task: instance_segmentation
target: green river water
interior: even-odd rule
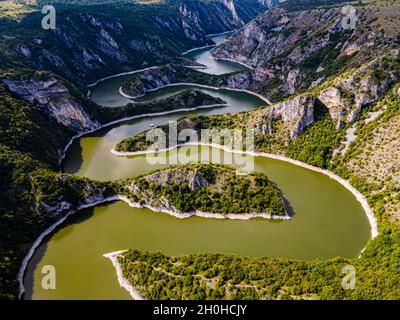
[[[255,165],[255,170],[266,174],[279,186],[294,212],[293,220],[280,222],[261,219],[246,220],[218,220],[195,217],[181,220],[162,213],[155,213],[147,209],[132,208],[120,201],[84,210],[72,216],[41,244],[28,266],[25,277],[26,299],[130,299],[127,292],[119,287],[115,271],[109,260],[103,257],[104,253],[130,248],[159,251],[171,255],[206,252],[230,253],[251,256],[263,256],[299,259],[325,259],[337,256],[348,257],[357,257],[370,237],[370,226],[361,205],[349,191],[335,181],[324,175],[281,161],[261,157],[249,158]],[[188,113],[177,113],[168,115],[134,120],[103,129],[75,141],[68,150],[63,166],[65,171],[100,180],[109,180],[134,176],[154,170],[157,166],[149,166],[145,156],[127,157],[117,157],[110,153],[111,148],[122,139],[149,128],[150,124],[159,125],[178,118]],[[219,97],[230,103],[228,107],[197,111],[197,113],[208,114],[234,113],[265,104],[258,98],[246,93],[223,90],[200,90]],[[92,98],[97,103],[112,107],[124,104],[128,101],[117,93],[119,87],[130,75],[106,80],[91,88]],[[209,49],[200,49],[187,55],[211,67],[203,72],[220,73],[244,69],[241,65],[213,60],[209,55]],[[44,290],[41,285],[43,265],[53,265],[56,269],[56,290]],[[143,99],[158,99],[181,91],[185,87],[172,87],[157,90]],[[194,158],[197,152],[219,153],[222,158],[230,153],[208,148],[189,147]],[[216,36],[217,43],[223,41],[225,36]]]

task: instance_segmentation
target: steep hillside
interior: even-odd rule
[[[225,42],[212,51],[213,56],[217,58],[228,58],[245,63],[255,68],[253,72],[248,72],[237,76],[237,83],[243,83],[273,99],[278,100],[289,95],[311,88],[336,75],[350,68],[358,66],[364,62],[398,45],[400,30],[400,23],[399,4],[394,1],[373,1],[351,2],[355,9],[355,21],[354,30],[345,26],[350,24],[342,12],[343,4],[339,1],[320,1],[324,3],[331,3],[331,6],[318,7],[319,1],[312,1],[308,0],[298,4],[294,1],[290,1],[260,15],[234,34]]]
[[[50,70],[78,85],[87,85],[102,77],[117,73],[145,67],[151,65],[158,65],[181,60],[180,53],[188,49],[213,43],[205,34],[222,32],[239,27],[267,7],[255,0],[235,0],[235,2],[193,0],[189,1],[171,1],[149,2],[151,3],[126,1],[87,1],[76,6],[68,1],[49,1],[55,5],[57,14],[57,28],[53,30],[42,30],[41,25],[42,14],[38,11],[28,13],[16,20],[6,16],[0,19],[0,45],[1,51],[0,60],[2,69],[12,68],[16,66],[25,68]]]
[[[399,220],[398,203],[399,156],[398,149],[399,132],[396,126],[399,108],[398,99],[398,85],[400,78],[399,50],[393,50],[357,68],[354,68],[331,80],[302,94],[296,95],[274,105],[232,115],[224,115],[208,116],[196,115],[179,119],[177,124],[178,130],[187,129],[197,130],[199,138],[202,129],[223,128],[247,130],[252,127],[255,131],[255,147],[257,151],[284,155],[318,167],[329,168],[350,181],[362,190],[374,190],[374,195],[386,201],[385,208],[379,215],[384,214],[394,220]],[[119,152],[131,151],[135,152],[148,149],[152,143],[146,141],[146,132],[141,132],[119,143],[115,148]],[[232,141],[226,141],[217,136],[212,142],[229,146]],[[168,135],[168,125],[161,128]],[[374,204],[377,199],[371,198]]]

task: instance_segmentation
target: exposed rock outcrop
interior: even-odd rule
[[[249,3],[245,0],[187,1],[178,0],[157,3],[157,11],[153,5],[145,5],[132,1],[123,1],[117,4],[107,1],[100,6],[82,5],[81,9],[57,7],[57,28],[53,30],[42,30],[38,28],[37,32],[32,34],[29,19],[23,20],[16,26],[19,37],[10,42],[10,51],[17,53],[20,63],[32,65],[39,69],[50,70],[78,85],[85,86],[113,73],[129,71],[151,65],[159,65],[182,60],[180,53],[191,48],[214,44],[207,34],[223,32],[240,27],[266,8],[263,3],[255,1]],[[3,36],[12,38],[14,30]]]
[[[389,20],[393,19],[392,12],[397,9],[389,7],[382,9],[372,2],[357,9],[357,26],[355,30],[348,30],[342,26],[342,6],[314,7],[310,5],[310,9],[302,10],[292,10],[289,4],[282,4],[260,15],[232,35],[223,43],[212,50],[212,55],[216,58],[224,58],[238,61],[254,67],[254,71],[235,76],[244,88],[262,93],[272,100],[279,100],[285,97],[318,85],[326,78],[339,74],[348,68],[359,67],[363,63],[380,55],[395,47],[396,39],[400,33],[398,28],[394,29],[386,28],[383,22],[385,16]]]
[[[43,111],[59,123],[70,129],[74,132],[81,132],[99,127],[99,123],[89,115],[75,97],[71,95],[68,89],[60,80],[53,76],[50,76],[44,79],[38,78],[30,78],[26,80],[18,80],[10,78],[3,78],[1,80],[9,90],[20,98],[24,100],[42,107]]]
[[[294,98],[275,105],[268,109],[267,114],[268,118],[273,120],[282,119],[289,129],[291,139],[295,139],[300,133],[303,133],[308,126],[313,123],[314,119],[314,110],[315,98],[311,96],[307,95],[301,95]]]
[[[104,184],[100,182],[96,182],[83,178],[79,178],[69,175],[51,173],[44,171],[40,171],[31,174],[31,194],[35,196],[35,210],[37,214],[42,217],[47,216],[52,217],[57,216],[61,216],[75,210],[93,204],[99,203],[112,196],[116,195],[115,191],[111,185]]]
[[[393,50],[386,54],[373,60],[349,75],[343,79],[338,79],[332,82],[333,85],[323,90],[319,93],[318,98],[329,110],[332,119],[338,120],[338,130],[341,126],[341,123],[345,122],[350,123],[354,122],[357,117],[360,113],[363,107],[377,100],[388,91],[391,85],[400,78],[400,73],[397,68],[400,64],[399,56],[399,50]]]
[[[342,99],[340,90],[335,87],[330,87],[320,92],[318,99],[328,108],[330,115],[332,119],[337,120],[337,129],[340,129],[343,122],[343,115],[346,113],[349,106],[349,101]]]
[[[169,186],[172,184],[178,185],[183,183],[187,183],[192,191],[197,189],[208,185],[209,183],[203,176],[201,170],[195,169],[191,170],[173,169],[164,171],[160,171],[145,177],[146,180],[153,183],[164,186]]]

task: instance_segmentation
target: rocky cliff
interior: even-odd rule
[[[356,8],[356,22],[354,30],[347,28],[342,11],[342,5],[337,5],[299,10],[294,10],[289,3],[278,6],[260,15],[236,32],[224,43],[212,50],[212,55],[217,58],[228,58],[250,65],[255,68],[251,75],[246,75],[248,85],[262,91],[270,97],[278,99],[317,85],[330,77],[338,74],[349,68],[355,67],[395,47],[397,38],[400,33],[400,28],[397,4],[388,2],[385,7],[370,1]]]
[[[32,194],[35,195],[35,209],[37,214],[42,217],[50,217],[61,216],[79,209],[79,208],[96,204],[101,202],[108,198],[116,195],[116,194],[111,184],[102,183],[83,178],[78,178],[71,175],[63,174],[54,174],[44,171],[39,171],[32,174],[31,182]]]
[[[400,63],[399,54],[400,52],[397,48],[365,64],[359,68],[324,84],[318,94],[318,99],[328,108],[332,119],[337,120],[337,129],[340,129],[344,123],[353,123],[362,110],[362,108],[376,101],[386,93],[390,88],[400,77],[399,67]]]
[[[6,86],[8,90],[21,99],[28,102],[39,106],[45,114],[67,128],[76,133],[87,131],[96,128],[100,126],[99,122],[88,114],[81,102],[74,96],[60,79],[51,75],[49,75],[42,78],[34,76],[23,80],[8,78],[2,78],[0,81]]]
[[[2,44],[6,59],[11,64],[17,62],[30,68],[50,70],[75,83],[84,86],[93,82],[102,77],[151,65],[159,65],[174,61],[181,61],[180,53],[188,49],[213,43],[205,34],[222,32],[240,27],[267,7],[256,0],[215,0],[211,1],[195,0],[191,1],[169,0],[161,2],[146,4],[138,2],[123,1],[116,3],[100,1],[92,5],[73,3],[66,1],[49,1],[57,7],[57,28],[53,30],[44,30],[40,28],[42,16],[39,12],[28,13],[20,22],[0,21],[0,27],[5,35],[9,35]],[[35,32],[31,32],[33,25],[37,25]]]

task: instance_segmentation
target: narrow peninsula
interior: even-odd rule
[[[257,217],[273,219],[290,219],[286,211],[284,201],[278,188],[266,175],[259,173],[245,174],[239,173],[233,168],[221,165],[203,164],[188,164],[184,165],[174,166],[159,170],[144,176],[137,177],[123,182],[118,191],[119,195],[127,198],[128,202],[137,206],[149,208],[155,211],[168,213],[178,217],[183,218],[195,215],[204,217],[215,218],[246,219]]]

